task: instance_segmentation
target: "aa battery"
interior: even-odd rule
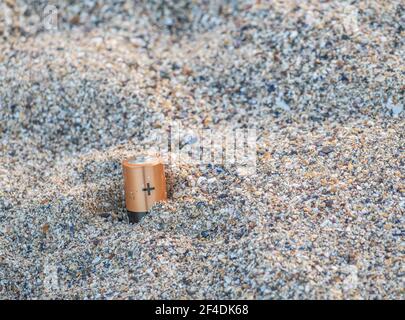
[[[166,181],[163,162],[158,156],[141,155],[122,161],[126,206],[130,222],[138,222],[147,214],[150,209],[156,202],[167,200]]]

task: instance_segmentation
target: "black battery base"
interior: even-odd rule
[[[130,224],[131,223],[137,223],[141,221],[143,217],[147,215],[148,212],[135,212],[127,211]]]

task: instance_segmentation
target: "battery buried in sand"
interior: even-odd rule
[[[129,221],[133,223],[139,222],[156,202],[167,200],[166,181],[163,162],[160,157],[147,155],[140,155],[135,157],[127,159],[122,162],[124,183],[125,197],[126,206],[128,213]]]

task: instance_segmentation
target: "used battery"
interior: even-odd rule
[[[163,161],[158,156],[140,155],[132,158],[122,161],[124,184],[126,208],[128,212],[129,221],[133,223],[138,222],[147,214],[150,209],[156,202],[167,200],[166,181]]]

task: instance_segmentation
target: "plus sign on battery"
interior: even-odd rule
[[[144,191],[148,193],[148,197],[149,196],[151,195],[151,191],[155,189],[153,186],[152,188],[148,182],[147,184],[147,188],[143,188],[142,191]]]

